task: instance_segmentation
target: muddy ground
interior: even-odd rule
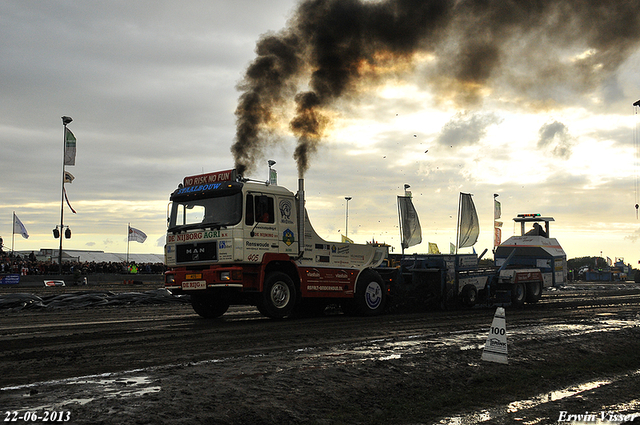
[[[95,305],[91,306],[0,310],[0,410],[5,421],[25,422],[25,416],[44,415],[67,423],[90,424],[409,424],[537,424],[566,423],[586,414],[581,423],[623,423],[640,414],[640,286],[629,284],[584,284],[546,293],[540,303],[517,310],[506,307],[509,365],[481,361],[481,354],[496,307],[476,308],[470,310],[397,313],[373,318],[350,317],[330,308],[324,317],[278,321],[265,319],[253,307],[234,307],[219,320],[201,320],[186,303]],[[155,287],[135,289],[143,293]],[[117,287],[108,290],[125,292]]]

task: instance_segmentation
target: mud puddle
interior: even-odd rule
[[[143,369],[117,374],[112,373],[92,376],[80,377],[54,381],[2,388],[0,395],[7,405],[3,410],[7,409],[21,413],[29,411],[46,411],[65,410],[78,405],[85,405],[100,399],[120,399],[132,397],[136,397],[161,391],[161,387],[149,376],[144,374]]]
[[[544,419],[527,419],[527,411],[546,404],[574,397],[581,397],[583,394],[601,389],[618,381],[629,378],[636,379],[640,378],[640,369],[631,373],[619,375],[611,379],[591,381],[538,395],[530,399],[515,401],[497,408],[484,410],[470,414],[444,418],[438,423],[442,425],[471,425],[509,419],[525,425],[535,425]],[[640,400],[635,400],[630,402],[613,405],[601,406],[598,411],[588,412],[578,412],[583,416],[582,421],[566,421],[573,423],[606,424],[615,424],[623,422],[629,419],[633,420],[634,415],[640,419],[640,414],[636,413],[640,405]],[[568,418],[569,414],[565,412],[564,418]],[[560,411],[557,418],[561,418],[562,412]]]

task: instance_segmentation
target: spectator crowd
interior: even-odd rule
[[[167,269],[163,263],[144,263],[136,264],[131,261],[128,265],[125,261],[121,262],[78,262],[62,261],[62,274],[75,274],[79,273],[83,275],[100,274],[127,274],[131,273],[148,274],[161,274]],[[14,253],[0,252],[0,274],[7,274],[34,275],[48,275],[59,274],[60,270],[58,263],[50,260],[44,261],[38,260],[33,252],[27,256],[14,255]]]

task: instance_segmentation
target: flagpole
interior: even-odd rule
[[[404,250],[403,231],[402,226],[401,211],[400,206],[399,197],[398,195],[397,203],[399,223],[400,234],[401,250],[403,257],[404,255]]]
[[[15,230],[15,211],[13,211],[12,230],[12,240],[11,251],[12,253],[14,252],[14,248]]]
[[[499,195],[494,193],[493,197],[494,201],[493,206],[493,221],[492,225],[493,231],[493,248],[492,250],[495,255],[496,249],[496,222],[497,218],[495,217],[496,213],[496,203],[497,199],[496,199]]]
[[[126,263],[128,267],[129,261],[129,245],[130,241],[129,240],[130,227],[130,223],[128,223],[127,230],[127,246]]]
[[[455,254],[457,255],[458,251],[460,234],[460,228],[461,212],[461,208],[462,192],[460,192],[459,197],[459,204],[457,221],[456,232],[456,241]]]
[[[64,116],[61,118],[63,122],[63,142],[62,171],[61,194],[61,204],[60,223],[59,240],[60,238],[59,249],[59,254],[58,258],[59,262],[59,274],[62,275],[62,250],[64,227],[63,221],[64,205],[64,184],[66,155],[66,143],[67,125],[73,121],[71,117]]]

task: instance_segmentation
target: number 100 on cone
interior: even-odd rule
[[[506,330],[505,311],[503,307],[498,307],[495,313],[489,332],[482,355],[482,360],[506,364],[508,364],[507,353],[507,339]]]

